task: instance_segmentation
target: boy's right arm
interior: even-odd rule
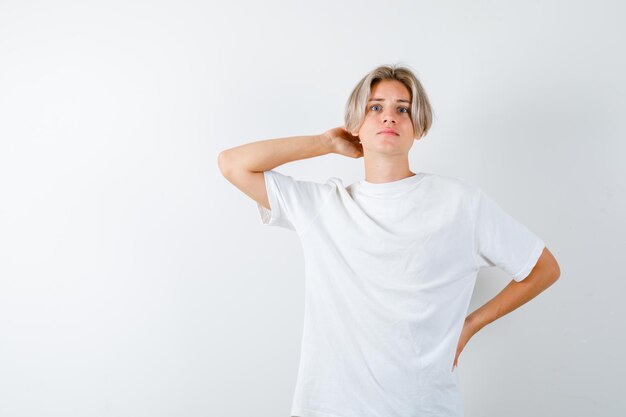
[[[222,174],[226,179],[259,204],[271,210],[266,190],[266,186],[263,172],[292,161],[319,156],[335,152],[332,138],[325,133],[321,135],[298,136],[276,139],[262,140],[246,144],[222,151],[218,156],[218,165]]]

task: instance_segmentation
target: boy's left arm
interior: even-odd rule
[[[516,309],[529,301],[554,283],[560,277],[560,269],[556,260],[550,251],[545,247],[535,266],[528,276],[521,281],[512,280],[502,291],[489,301],[473,312],[466,318],[466,322],[472,330],[473,334],[477,332],[488,324]]]

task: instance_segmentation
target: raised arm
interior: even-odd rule
[[[259,204],[271,210],[267,196],[264,176],[263,172],[292,161],[310,158],[331,153],[337,153],[357,158],[362,156],[362,150],[358,142],[358,137],[353,136],[341,128],[333,128],[319,135],[296,136],[284,138],[263,140],[242,145],[222,151],[218,156],[218,165],[222,174],[226,179]]]

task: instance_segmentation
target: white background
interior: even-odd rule
[[[59,1],[0,1],[0,416],[288,416],[297,372],[303,315],[303,258],[296,233],[262,225],[256,203],[225,180],[217,169],[219,151],[255,140],[319,133],[343,123],[344,104],[357,81],[377,65],[397,63],[411,66],[427,90],[436,115],[433,129],[410,151],[411,170],[463,177],[481,187],[506,210],[545,240],[561,266],[561,278],[537,298],[484,328],[469,341],[458,362],[467,417],[622,416],[626,411],[622,380],[625,370],[624,236],[626,232],[626,109],[625,6],[620,1],[352,1],[341,2]],[[282,165],[278,170],[301,179],[322,181],[334,175],[348,184],[363,177],[363,160],[331,155]],[[500,269],[490,267],[480,272],[470,312],[494,296],[511,280]]]

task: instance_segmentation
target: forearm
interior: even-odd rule
[[[492,322],[516,309],[531,300],[555,282],[558,278],[558,274],[549,269],[534,269],[529,276],[519,282],[512,280],[502,291],[489,301],[469,315],[466,320],[475,332],[477,332],[484,327]]]
[[[332,152],[330,145],[327,140],[320,135],[307,135],[257,141],[238,146],[221,152],[220,157],[224,165],[240,169],[244,169],[255,172],[262,172],[292,161],[310,158],[327,154]]]

